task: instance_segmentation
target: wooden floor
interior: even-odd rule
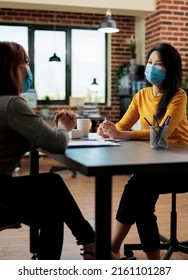
[[[94,196],[95,198],[94,189],[94,177],[86,177],[78,173],[77,174],[76,178],[72,178],[72,173],[67,170],[58,172],[63,178],[77,202],[85,217],[94,226],[94,220],[95,216],[94,211]],[[0,260],[27,260],[31,258],[31,254],[29,252],[29,228],[23,225],[21,229],[8,229],[0,232]],[[178,194],[177,199],[178,225],[178,240],[184,240],[188,239],[188,193],[184,194]],[[170,195],[161,195],[156,208],[156,214],[157,214],[160,231],[165,236],[169,237],[170,202],[171,204]],[[65,226],[64,244],[61,258],[68,260],[78,260],[83,258],[80,255],[80,249],[68,228]],[[115,226],[115,216],[119,200],[124,186],[129,176],[113,176],[113,190],[112,213],[112,234]],[[40,157],[40,172],[48,171],[54,165],[58,163],[45,157]],[[131,243],[138,242],[138,234],[134,225],[126,239],[126,243]],[[28,158],[24,158],[21,163],[21,168],[19,172],[15,173],[15,176],[17,176],[28,173],[29,162]],[[188,260],[188,255],[186,254],[175,252],[170,259]],[[146,260],[145,254],[141,251],[135,251],[134,253],[138,260]],[[121,253],[123,256],[123,245],[122,247]],[[165,251],[161,251],[163,256]]]

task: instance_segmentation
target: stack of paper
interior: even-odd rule
[[[119,143],[114,142],[110,141],[107,141],[103,139],[99,139],[81,138],[82,139],[77,140],[79,139],[70,139],[68,146],[69,148],[74,147],[92,147],[109,146],[119,146]]]

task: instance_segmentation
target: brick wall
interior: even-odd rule
[[[145,36],[146,48],[146,52],[155,44],[162,41],[168,42],[174,45],[179,51],[182,57],[184,73],[188,72],[188,65],[186,65],[186,61],[188,61],[188,1],[172,0],[156,0],[157,7],[156,11],[147,17],[146,18],[146,32]],[[101,113],[107,116],[111,120],[115,122],[119,119],[120,113],[120,99],[114,88],[114,83],[115,71],[120,64],[129,63],[130,58],[130,54],[127,41],[134,32],[134,17],[113,15],[113,19],[117,21],[120,29],[120,33],[111,34],[111,106],[101,106]],[[54,24],[54,11],[23,10],[0,9],[0,22],[16,23],[49,24]],[[63,25],[94,27],[98,27],[100,21],[104,19],[104,15],[61,12],[60,12],[56,15],[56,24]]]
[[[183,1],[179,0],[156,0],[157,7],[156,12],[152,13],[151,15],[146,18],[146,37],[145,35],[146,43],[146,52],[155,44],[159,42],[167,42],[171,44],[179,50],[182,59],[184,75],[185,76],[188,71],[188,0]]]
[[[111,77],[111,81],[112,85],[111,90],[111,106],[101,106],[101,113],[105,115],[114,122],[119,120],[120,114],[120,99],[114,89],[114,81],[115,73],[116,69],[120,64],[129,62],[130,56],[129,50],[127,45],[127,41],[134,32],[134,17],[117,16],[113,16],[113,19],[117,21],[121,32],[117,33],[111,35],[111,70],[112,68]],[[43,24],[54,24],[54,11],[23,10],[15,9],[17,10],[7,9],[0,9],[0,22],[6,23],[6,22],[10,23]],[[80,26],[91,27],[98,27],[100,21],[104,19],[105,15],[91,14],[74,13],[62,12],[57,12],[56,19],[56,25]]]

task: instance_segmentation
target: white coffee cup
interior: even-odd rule
[[[82,137],[88,137],[89,131],[90,133],[91,125],[92,124],[90,119],[85,119],[79,118],[81,119],[77,119],[77,129],[81,130],[82,132]]]

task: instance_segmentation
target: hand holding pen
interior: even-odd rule
[[[118,135],[118,132],[116,128],[114,123],[110,121],[105,119],[101,125],[101,127],[103,131],[103,133],[109,137],[114,138],[118,138],[117,133]]]
[[[97,134],[102,137],[104,138],[108,138],[109,136],[106,134],[105,133],[103,130],[103,122],[104,124],[107,120],[106,116],[104,120],[102,123],[100,123],[97,129]]]

